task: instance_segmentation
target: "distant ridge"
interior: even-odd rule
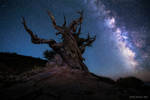
[[[0,72],[4,72],[3,73],[7,72],[7,74],[19,74],[23,72],[28,71],[34,68],[35,67],[41,67],[45,66],[45,65],[47,61],[45,60],[39,59],[41,58],[36,58],[29,56],[20,55],[15,53],[2,53],[1,51],[0,56]]]

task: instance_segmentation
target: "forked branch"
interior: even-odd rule
[[[56,21],[53,15],[49,10],[48,13],[48,14],[50,18],[55,29],[61,32],[63,32],[63,31],[62,27],[58,26],[56,23]]]
[[[83,19],[83,11],[82,11],[77,12],[81,15],[80,16],[78,19],[72,21],[72,22],[69,26],[72,31],[73,29],[73,32],[75,32],[78,25],[82,23]]]
[[[28,28],[26,24],[25,18],[23,16],[22,18],[23,22],[21,23],[23,24],[25,29],[27,32],[31,37],[32,42],[35,44],[47,43],[51,43],[49,42],[53,41],[55,40],[50,40],[42,39],[40,38],[31,31],[32,30]]]

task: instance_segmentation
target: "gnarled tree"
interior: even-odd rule
[[[60,56],[63,60],[68,66],[72,68],[76,68],[81,70],[88,71],[88,69],[84,63],[84,58],[82,56],[83,52],[84,54],[85,49],[87,46],[91,46],[91,44],[95,41],[96,37],[97,36],[91,37],[90,38],[89,32],[87,38],[82,38],[80,37],[81,31],[81,26],[83,19],[83,11],[77,13],[81,14],[80,15],[80,17],[74,20],[67,26],[66,23],[66,19],[64,16],[64,24],[61,26],[57,25],[54,17],[50,11],[48,11],[48,14],[52,22],[53,27],[58,31],[56,34],[57,35],[61,35],[62,37],[62,42],[58,43],[54,40],[52,39],[48,40],[40,38],[36,35],[27,27],[26,22],[23,16],[23,23],[24,27],[27,32],[31,37],[32,43],[37,44],[48,44],[56,53],[60,55]]]

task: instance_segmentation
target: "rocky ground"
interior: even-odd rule
[[[3,79],[0,84],[0,100],[128,100],[137,98],[148,99],[150,94],[150,88],[145,86],[141,83],[137,84],[137,87],[135,87],[136,84],[130,86],[130,85],[126,86],[122,85],[121,81],[117,82],[114,81],[108,78],[97,76],[91,73],[81,71],[76,69],[72,69],[65,67],[58,67],[48,68],[49,67],[33,72],[27,72],[19,76],[13,76],[7,80],[8,78]],[[133,82],[130,83],[134,83],[134,79],[131,79]]]
[[[150,95],[150,88],[149,83],[146,83],[134,77],[121,78],[116,81],[112,80],[112,79],[100,76],[98,76],[94,74],[89,72],[85,72],[77,69],[72,69],[68,66],[62,66],[54,60],[53,59],[51,63],[46,63],[46,61],[40,59],[13,54],[4,53],[0,53],[0,100],[120,100],[145,99],[143,100],[149,99]],[[43,66],[46,64],[46,67]]]

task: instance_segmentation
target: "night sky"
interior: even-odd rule
[[[50,10],[54,15],[58,24],[63,24],[63,16],[65,15],[68,23],[79,16],[76,12],[80,10],[84,10],[84,19],[82,27],[82,32],[84,37],[89,32],[92,36],[96,35],[97,38],[93,46],[88,48],[84,54],[84,56],[86,59],[85,63],[86,63],[90,71],[95,73],[99,75],[111,77],[115,79],[121,77],[128,76],[132,75],[140,78],[144,80],[149,80],[150,74],[150,20],[150,0],[0,0],[0,52],[14,52],[18,54],[30,56],[43,58],[43,52],[48,49],[51,49],[46,45],[36,45],[31,43],[30,37],[26,32],[21,22],[21,17],[24,16],[27,22],[27,24],[39,37],[49,39],[53,38],[58,41],[60,37],[56,38],[55,33],[56,33],[48,16],[46,11]]]

